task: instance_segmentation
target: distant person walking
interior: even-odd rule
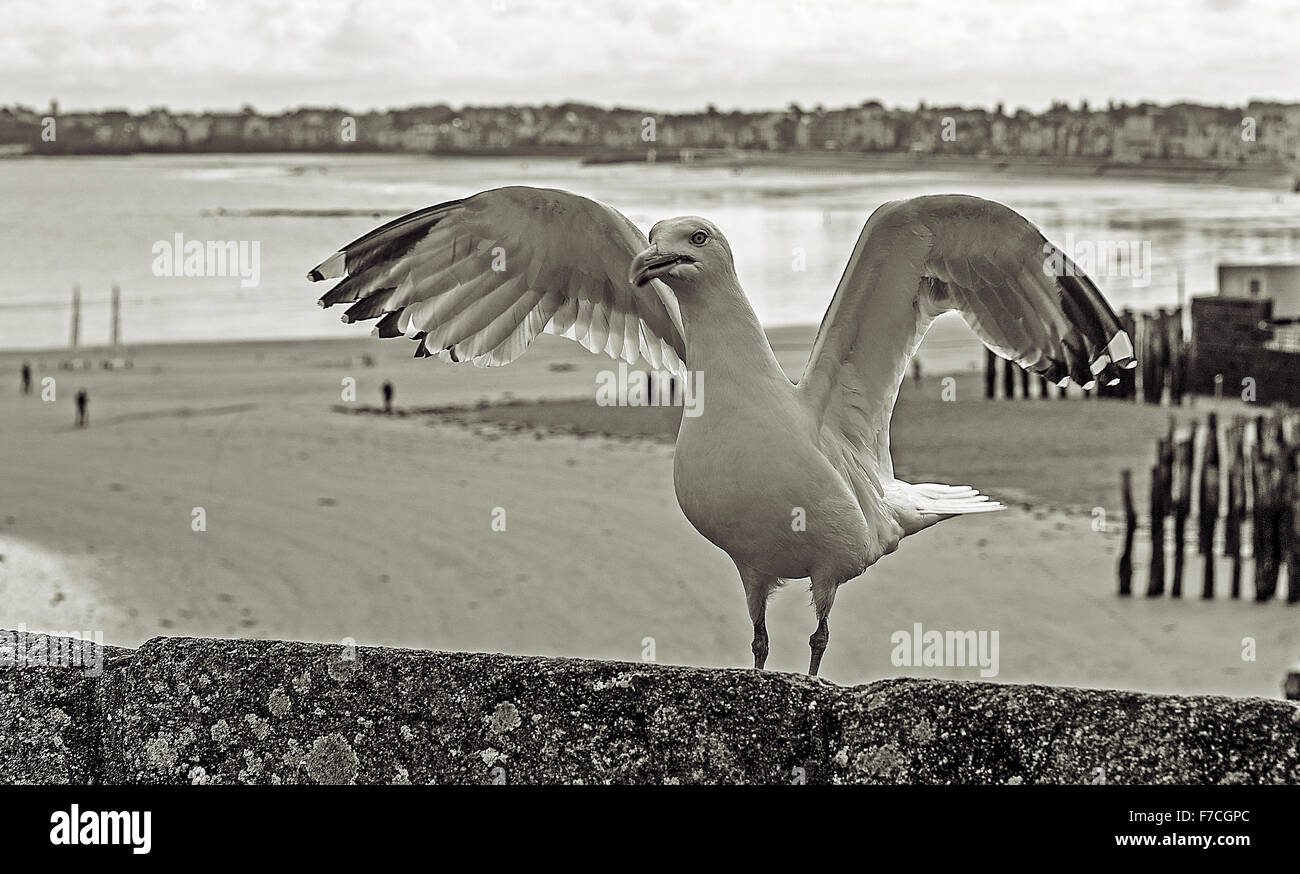
[[[29,362],[24,361],[21,366],[21,393],[28,396],[31,392],[31,386],[32,378],[31,367]]]
[[[88,396],[85,389],[80,389],[76,396],[76,406],[77,410],[76,421],[76,427],[81,428],[87,427],[88,422]]]
[[[383,382],[382,391],[384,403],[384,410],[386,414],[392,414],[392,401],[394,392],[394,388],[391,382]]]

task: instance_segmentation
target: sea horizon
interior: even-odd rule
[[[621,210],[644,231],[658,219],[687,212],[714,218],[733,243],[740,277],[765,327],[818,325],[863,222],[880,202],[919,194],[960,191],[1000,200],[1025,214],[1093,276],[1117,308],[1156,309],[1214,290],[1217,262],[1300,259],[1300,194],[1186,182],[966,174],[944,171],[855,171],[773,166],[734,168],[669,165],[582,165],[576,158],[493,158],[272,153],[268,154],[88,156],[0,162],[0,183],[16,195],[0,208],[0,224],[17,253],[0,293],[0,350],[55,350],[69,346],[72,289],[81,287],[80,344],[88,349],[111,345],[110,300],[113,283],[122,290],[121,342],[129,346],[174,342],[304,339],[368,334],[368,325],[339,326],[336,314],[314,307],[321,290],[305,280],[307,270],[351,239],[402,213],[507,183],[559,187],[597,198]],[[169,276],[174,247],[192,243],[240,246],[258,259],[255,284],[230,266],[223,275]],[[1089,264],[1080,254],[1118,252],[1121,259]]]

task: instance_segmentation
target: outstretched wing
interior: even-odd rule
[[[820,328],[799,389],[824,433],[874,461],[874,473],[887,484],[893,477],[888,434],[891,414],[908,364],[934,317],[955,309],[992,351],[1058,383],[1069,378],[1088,388],[1099,379],[1109,384],[1119,377],[1117,368],[1134,366],[1132,344],[1096,285],[1022,216],[1002,204],[966,195],[935,195],[888,203],[876,210],[865,225]]]
[[[308,279],[344,278],[319,299],[320,306],[351,303],[342,318],[346,322],[379,319],[375,332],[380,337],[406,336],[419,341],[416,357],[435,355],[450,362],[470,361],[481,366],[505,365],[522,354],[537,334],[543,331],[569,337],[589,349],[634,364],[643,359],[653,367],[682,372],[685,351],[679,310],[671,289],[657,280],[639,288],[630,283],[627,271],[635,255],[649,244],[645,235],[617,210],[566,191],[507,186],[423,209],[394,220],[347,245],[309,273]]]

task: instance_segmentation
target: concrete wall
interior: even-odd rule
[[[778,673],[478,654],[424,652],[293,642],[158,638],[135,650],[108,650],[101,675],[88,677],[84,668],[17,664],[11,635],[0,647],[0,781],[32,783],[716,783],[1093,783],[1300,783],[1300,710],[1282,700],[1158,696],[1126,692],[919,680],[886,680],[854,688]],[[22,643],[39,654],[42,640],[33,635]]]

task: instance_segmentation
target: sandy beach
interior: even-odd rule
[[[597,372],[613,365],[567,342],[545,336],[510,368],[482,370],[411,359],[409,343],[364,339],[157,346],[135,349],[132,369],[59,370],[59,352],[0,354],[0,626],[102,631],[106,642],[131,645],[157,635],[246,636],[638,660],[651,648],[660,662],[747,667],[750,627],[735,570],[728,557],[693,531],[672,494],[671,410],[601,408],[593,400]],[[955,375],[956,400],[942,401],[943,373],[980,352],[957,333],[939,330],[922,351],[927,377],[904,387],[893,429],[897,470],[904,479],[972,484],[1012,505],[1007,512],[952,520],[915,537],[839,593],[823,674],[842,684],[900,675],[979,679],[977,669],[899,667],[891,663],[891,633],[912,628],[999,631],[1000,680],[1277,697],[1283,674],[1300,653],[1296,607],[1277,602],[1120,599],[1114,593],[1120,529],[1118,471],[1147,468],[1153,438],[1167,427],[1168,411],[1115,402],[983,401],[981,376]],[[796,582],[775,596],[769,612],[770,669],[803,671],[812,624],[806,589]],[[773,344],[790,373],[801,371],[812,328],[773,330]],[[19,395],[17,370],[21,360],[33,362],[38,393],[46,376],[55,379],[55,401]],[[343,414],[377,404],[383,381],[393,381],[400,415]],[[90,393],[90,428],[73,428],[73,397],[82,386]],[[1188,589],[1199,590],[1200,559],[1189,562]],[[1257,661],[1242,661],[1243,638],[1256,641]],[[1097,532],[1094,507],[1106,508],[1110,525]],[[438,414],[418,410],[475,406],[466,413]],[[356,381],[355,402],[342,396],[348,379]],[[192,530],[198,507],[207,530]]]

